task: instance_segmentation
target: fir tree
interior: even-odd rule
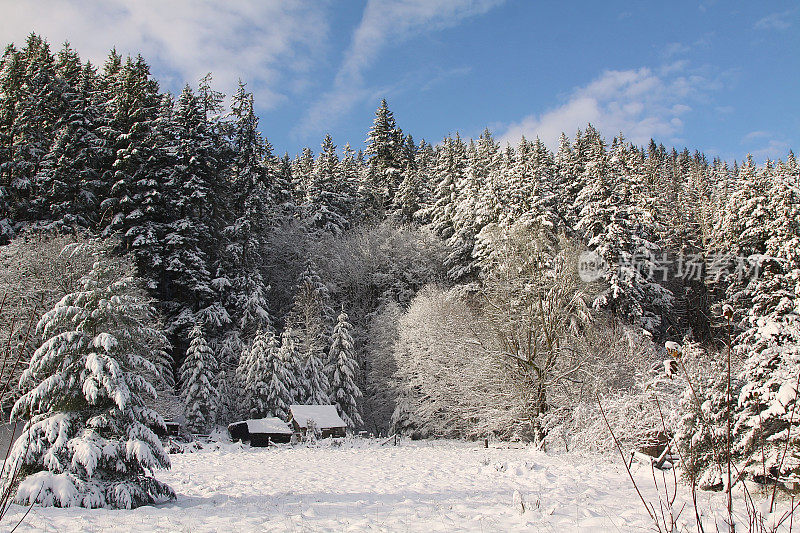
[[[747,285],[753,303],[746,317],[744,330],[736,340],[736,352],[746,360],[740,379],[744,384],[739,395],[734,435],[738,436],[734,448],[741,471],[764,481],[782,479],[786,476],[800,474],[800,418],[798,414],[798,390],[800,386],[800,254],[800,205],[797,192],[800,188],[800,170],[791,153],[788,162],[779,164],[768,182],[767,213],[754,212],[757,217],[767,216],[769,221],[767,228],[753,229],[768,234],[764,249],[766,253],[759,262],[763,271]]]
[[[263,261],[263,233],[270,223],[271,199],[267,163],[272,163],[272,153],[266,151],[268,144],[264,142],[258,130],[258,119],[254,114],[252,94],[245,92],[244,84],[240,83],[239,90],[233,99],[232,112],[233,119],[230,137],[234,156],[231,172],[231,195],[230,208],[233,220],[224,230],[227,243],[224,269],[232,283],[229,293],[229,309],[245,339],[252,337],[258,329],[268,327],[271,321],[268,309],[267,290],[261,272]]]

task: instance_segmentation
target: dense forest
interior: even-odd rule
[[[795,417],[800,364],[800,169],[794,155],[759,165],[750,157],[731,163],[656,143],[637,147],[618,134],[609,142],[590,124],[550,149],[537,138],[502,147],[487,129],[477,140],[451,136],[432,144],[400,129],[385,100],[379,106],[362,152],[325,136],[319,148],[303,147],[296,156],[276,154],[260,130],[252,96],[243,82],[227,107],[208,76],[176,96],[161,91],[144,58],[111,53],[101,68],[84,61],[67,44],[55,54],[44,40],[32,34],[22,48],[8,45],[0,63],[0,215],[4,340],[23,351],[24,366],[2,369],[23,379],[2,398],[5,411],[44,422],[60,407],[41,398],[83,389],[90,404],[99,392],[57,373],[51,361],[65,354],[83,354],[79,368],[91,368],[93,350],[115,351],[116,344],[94,338],[91,350],[77,335],[50,336],[73,329],[81,316],[103,316],[128,343],[124,368],[138,368],[149,381],[128,388],[149,398],[150,383],[163,395],[180,397],[189,428],[200,433],[245,417],[285,416],[290,403],[333,403],[352,428],[380,434],[399,432],[417,437],[518,438],[551,447],[596,447],[609,440],[596,410],[601,397],[619,438],[632,440],[667,423],[693,458],[691,472],[711,487],[720,484],[722,459],[715,446],[727,408],[734,412],[734,453],[743,473],[776,479],[800,470],[800,413]],[[727,396],[721,362],[729,351],[733,358],[733,394]],[[14,326],[34,314],[35,342],[14,344],[26,331]],[[663,417],[652,405],[653,390],[662,395]],[[150,415],[129,415],[147,426]],[[154,452],[152,466],[165,462]]]

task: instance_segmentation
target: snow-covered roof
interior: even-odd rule
[[[285,422],[278,418],[270,417],[266,418],[245,420],[250,434],[256,434],[260,433],[267,434],[291,434],[292,430]]]
[[[331,405],[290,405],[290,412],[291,416],[301,428],[307,428],[309,420],[313,420],[318,429],[339,428],[345,428],[346,424],[340,417],[337,412],[335,406]]]

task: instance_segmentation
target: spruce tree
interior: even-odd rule
[[[236,324],[245,339],[251,338],[258,329],[268,327],[271,321],[266,294],[268,289],[265,284],[261,272],[263,262],[263,235],[270,223],[270,211],[272,204],[267,163],[272,164],[272,154],[266,150],[268,146],[258,131],[258,119],[254,112],[252,94],[246,92],[242,82],[233,100],[231,131],[230,136],[233,153],[229,207],[232,220],[225,229],[226,250],[223,269],[231,283],[228,306]]]
[[[152,470],[170,467],[169,459],[153,429],[164,428],[163,419],[147,405],[155,398],[155,390],[144,376],[157,371],[149,359],[151,351],[164,351],[168,341],[153,325],[153,310],[128,273],[115,271],[99,256],[91,273],[83,280],[81,290],[67,295],[42,317],[37,328],[43,338],[19,384],[26,392],[14,406],[11,417],[27,421],[22,435],[15,444],[10,459],[19,469],[22,480],[16,490],[15,501],[23,505],[38,504],[61,506],[130,508],[176,498],[171,488],[151,476]]]
[[[359,410],[357,401],[363,394],[355,382],[357,367],[356,355],[351,332],[353,327],[348,321],[348,317],[343,310],[338,317],[338,321],[333,331],[331,345],[329,351],[329,365],[327,373],[329,377],[330,391],[329,396],[330,400],[336,407],[340,415],[350,428],[355,428],[363,423]]]
[[[69,69],[73,84],[64,90],[65,109],[54,125],[56,133],[50,149],[42,160],[40,169],[35,179],[40,193],[33,203],[42,218],[60,229],[74,227],[85,229],[96,229],[99,222],[99,206],[106,193],[104,183],[105,166],[110,154],[100,130],[104,121],[97,91],[96,74],[91,66],[82,67],[73,63],[76,59],[66,50],[60,54],[63,69]]]
[[[404,165],[402,164],[404,139],[401,132],[397,127],[394,117],[384,98],[375,114],[375,118],[367,138],[367,144],[368,168],[366,174],[366,180],[361,189],[362,202],[369,218],[382,218],[391,207],[397,190],[402,178],[401,176]]]
[[[313,168],[306,185],[305,198],[301,209],[302,215],[311,231],[323,231],[338,235],[348,228],[348,216],[351,209],[352,200],[340,186],[344,181],[341,172],[340,162],[336,153],[336,148],[330,136],[327,134],[322,144],[322,149],[314,164]]]
[[[202,328],[198,325],[191,329],[189,347],[180,370],[181,380],[181,395],[184,405],[184,411],[187,424],[190,430],[196,433],[203,433],[208,429],[214,418],[214,412],[218,397],[214,385],[216,380],[217,366],[215,355],[206,340]]]
[[[261,418],[269,416],[276,416],[284,419],[288,419],[288,407],[291,401],[286,364],[280,352],[279,341],[272,330],[268,330],[259,331],[253,341],[252,345],[243,355],[238,371],[245,393],[249,415],[253,418]]]
[[[305,394],[303,364],[295,339],[298,335],[290,327],[282,331],[279,353],[283,365],[286,370],[286,385],[290,401],[290,405],[295,404],[303,403]]]
[[[752,213],[759,218],[766,216],[769,222],[767,227],[753,230],[766,233],[765,254],[759,261],[762,273],[746,285],[752,305],[746,316],[744,331],[737,337],[735,350],[746,361],[740,379],[744,383],[738,399],[734,434],[737,438],[734,449],[741,471],[757,479],[773,481],[800,474],[800,424],[798,394],[800,386],[800,280],[800,203],[797,198],[800,187],[800,169],[791,153],[786,164],[780,162],[765,185],[768,191],[766,203],[767,213]]]

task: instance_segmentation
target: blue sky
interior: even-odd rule
[[[499,140],[516,142],[520,135],[539,136],[552,147],[560,130],[571,134],[591,120],[608,138],[621,131],[630,140],[642,144],[652,137],[665,144],[701,150],[731,160],[751,153],[758,159],[784,157],[789,149],[800,147],[800,5],[791,1],[755,2],[709,1],[656,3],[636,2],[537,2],[530,0],[403,0],[329,1],[231,0],[224,2],[177,0],[0,0],[0,41],[21,43],[30,30],[42,34],[56,47],[66,39],[85,57],[101,63],[111,45],[124,52],[144,54],[164,89],[176,91],[211,70],[220,89],[230,92],[240,76],[255,94],[263,131],[279,152],[296,153],[301,146],[317,147],[325,133],[331,133],[336,143],[361,147],[380,98],[387,98],[400,126],[416,138],[437,142],[449,132],[476,137],[487,125]]]

